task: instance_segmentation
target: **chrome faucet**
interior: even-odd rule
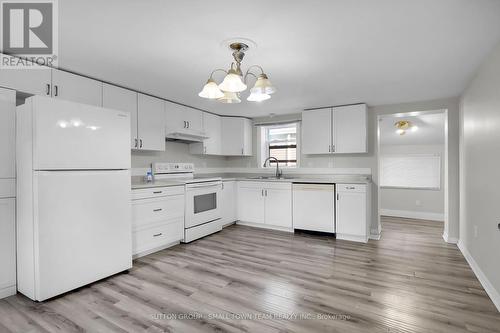
[[[276,178],[280,178],[282,174],[282,172],[279,168],[279,162],[277,158],[270,156],[272,157],[268,157],[264,162],[263,167],[266,167],[266,163],[269,161],[274,160],[276,163]]]

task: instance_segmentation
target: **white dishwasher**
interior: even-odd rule
[[[335,184],[316,184],[294,183],[293,186],[293,228],[296,229],[325,232],[331,233],[335,233]]]

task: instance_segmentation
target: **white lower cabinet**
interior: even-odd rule
[[[237,194],[236,181],[223,181],[221,195],[220,206],[222,213],[221,225],[223,226],[233,222],[237,220],[236,201]]]
[[[337,239],[351,240],[352,241],[367,242],[369,237],[370,227],[369,209],[370,205],[370,184],[337,184],[336,217],[336,235]]]
[[[16,237],[15,214],[15,198],[5,198],[0,200],[0,261],[1,265],[0,274],[0,298],[1,298],[16,294],[16,248],[15,241]]]
[[[254,182],[247,182],[243,181],[238,183],[238,221],[253,223],[272,227],[292,229],[292,183]]]
[[[132,191],[132,246],[134,258],[145,255],[180,242],[183,238],[184,234],[184,186],[174,186],[170,187],[165,187],[142,189],[137,189]]]

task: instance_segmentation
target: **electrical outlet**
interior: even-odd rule
[[[420,200],[416,200],[415,204],[418,208],[419,207],[422,205]]]
[[[474,237],[477,238],[478,234],[478,226],[476,225],[474,225]]]

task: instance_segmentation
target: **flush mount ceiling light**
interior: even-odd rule
[[[276,89],[272,84],[268,77],[264,72],[261,66],[257,65],[250,66],[244,75],[242,74],[241,63],[244,57],[245,53],[249,48],[247,44],[240,42],[234,42],[229,45],[234,59],[229,70],[219,69],[212,71],[208,80],[201,91],[198,95],[203,98],[216,99],[223,103],[240,103],[241,101],[239,94],[247,89],[247,79],[251,76],[257,80],[254,85],[250,90],[250,94],[247,98],[248,101],[260,102],[271,98],[271,94],[275,93]],[[213,78],[213,74],[220,71],[226,74],[222,82],[218,86]],[[256,74],[250,71],[254,68],[260,69],[260,74]]]
[[[416,132],[418,130],[418,126],[417,126],[413,124],[409,121],[403,120],[399,121],[397,121],[394,125],[396,128],[396,133],[400,135],[405,135],[406,133],[406,131],[411,130],[412,132]]]

